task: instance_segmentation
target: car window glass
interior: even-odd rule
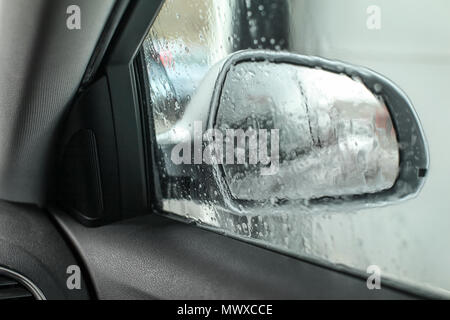
[[[370,266],[377,266],[385,277],[431,290],[450,291],[450,255],[446,254],[450,231],[450,201],[448,195],[447,178],[450,174],[450,152],[445,149],[450,108],[446,107],[447,89],[450,85],[450,3],[446,0],[424,1],[420,0],[376,1],[347,0],[345,4],[330,0],[250,1],[166,0],[143,45],[146,60],[154,125],[157,135],[166,133],[182,118],[188,104],[211,67],[232,53],[247,48],[286,51],[344,61],[373,69],[397,83],[411,99],[420,117],[430,145],[431,169],[426,185],[417,198],[397,205],[357,211],[325,212],[310,211],[303,207],[274,202],[272,207],[249,213],[243,208],[224,208],[216,200],[222,190],[211,188],[208,180],[197,182],[194,170],[203,171],[202,166],[193,167],[176,178],[167,174],[164,149],[157,149],[163,196],[163,209],[230,235],[260,243],[290,254],[366,272]]]

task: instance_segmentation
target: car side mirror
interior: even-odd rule
[[[429,166],[428,149],[421,125],[410,101],[395,84],[373,71],[344,63],[290,53],[259,50],[247,50],[233,54],[210,70],[188,105],[182,119],[169,131],[157,136],[157,142],[163,148],[168,175],[183,175],[188,165],[206,163],[212,167],[211,176],[228,204],[274,201],[307,201],[309,205],[350,204],[358,206],[377,206],[414,197],[423,186]]]

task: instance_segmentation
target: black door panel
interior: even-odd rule
[[[57,221],[76,245],[89,270],[96,291],[100,299],[410,299],[415,297],[398,291],[386,288],[373,291],[368,290],[364,280],[269,251],[264,249],[156,215],[145,216],[94,229],[86,228],[64,213],[54,212]]]
[[[65,284],[69,276],[66,272],[68,267],[73,265],[82,267],[53,222],[45,211],[31,206],[19,205],[4,202],[0,202],[0,267],[13,271],[29,279],[35,286],[41,290],[46,299],[90,299],[88,283],[81,279],[81,290],[69,290]]]

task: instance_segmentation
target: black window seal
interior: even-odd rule
[[[83,91],[83,89],[91,84],[96,79],[95,76],[97,73],[106,54],[110,44],[122,18],[124,15],[126,10],[130,4],[130,0],[116,0],[108,19],[104,27],[87,67],[80,86],[79,91]]]
[[[122,217],[126,218],[148,213],[151,206],[150,196],[152,192],[148,182],[149,173],[147,169],[146,156],[148,150],[145,145],[145,125],[141,122],[143,118],[143,93],[140,89],[141,85],[139,80],[141,72],[136,66],[139,61],[139,52],[146,36],[164,1],[160,0],[133,0],[128,6],[106,52],[101,69],[107,76],[111,102],[118,154]]]

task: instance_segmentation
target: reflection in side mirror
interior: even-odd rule
[[[362,82],[344,75],[318,69],[283,63],[273,63],[266,61],[248,61],[234,66],[229,71],[222,90],[216,123],[216,127],[224,132],[230,128],[247,132],[264,129],[272,133],[274,129],[279,131],[278,155],[272,154],[271,159],[279,158],[265,166],[261,165],[261,158],[258,165],[223,163],[225,179],[233,196],[237,199],[259,201],[270,198],[297,200],[374,193],[389,189],[394,185],[399,173],[399,147],[390,114],[382,99],[378,98],[366,88]],[[260,141],[256,145],[256,139],[247,139],[245,146],[246,153],[261,152],[260,147],[267,142]],[[271,174],[261,174],[261,169],[270,167]],[[235,156],[244,144],[235,144]],[[268,138],[258,134],[259,140]]]
[[[233,54],[210,70],[187,106],[183,116],[171,129],[157,136],[167,179],[165,198],[177,197],[188,189],[190,199],[211,200],[209,193],[214,192],[214,204],[223,208],[250,207],[269,202],[302,201],[307,200],[310,205],[351,203],[354,208],[383,205],[413,197],[419,192],[424,183],[429,164],[428,150],[420,123],[408,98],[390,81],[370,70],[324,59],[287,53],[256,50],[247,50]]]

